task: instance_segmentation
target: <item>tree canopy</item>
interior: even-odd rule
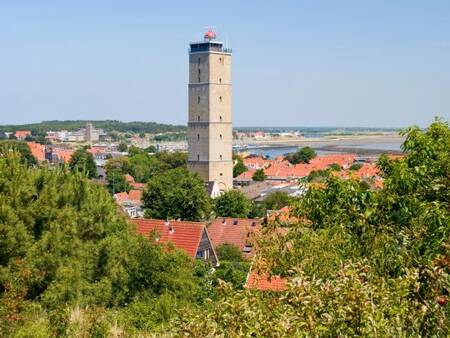
[[[31,151],[27,144],[24,142],[13,140],[2,140],[0,143],[0,156],[5,156],[11,152],[17,152],[20,156],[22,163],[26,163],[28,166],[32,166],[37,165],[38,162],[36,158],[33,156]]]
[[[97,178],[97,168],[92,154],[88,152],[86,148],[84,147],[76,150],[73,154],[69,162],[69,168],[73,171],[84,172],[90,178]]]
[[[261,169],[258,169],[254,172],[252,177],[253,181],[257,182],[264,181],[266,177],[264,170],[265,169],[259,168]]]
[[[242,192],[238,190],[234,189],[227,191],[218,197],[214,199],[214,211],[217,216],[224,217],[229,217],[246,218],[251,210],[251,203],[245,196]]]
[[[211,209],[210,200],[203,181],[198,175],[189,171],[183,167],[171,169],[151,178],[148,182],[147,187],[143,195],[143,200],[146,217],[164,219],[177,219],[193,221],[198,221],[208,217]]]
[[[307,147],[300,148],[297,152],[287,155],[285,159],[289,161],[292,164],[305,163],[309,163],[311,159],[312,159],[317,156],[316,152],[312,148],[307,146]]]

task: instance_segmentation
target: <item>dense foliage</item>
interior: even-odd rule
[[[261,168],[256,170],[255,171],[252,176],[253,181],[257,182],[261,182],[265,180],[266,176],[264,171],[265,170]]]
[[[330,175],[324,183],[324,187],[311,187],[304,197],[293,203],[293,215],[299,220],[291,225],[287,233],[276,231],[278,225],[270,222],[258,240],[258,258],[253,268],[262,272],[284,275],[289,282],[288,290],[280,293],[261,293],[248,290],[236,292],[225,287],[222,294],[207,313],[196,311],[182,320],[180,333],[199,337],[204,335],[301,336],[448,336],[450,332],[450,179],[450,132],[448,124],[436,120],[425,133],[415,126],[405,132],[406,140],[403,145],[406,157],[392,161],[385,156],[378,161],[384,177],[384,189],[371,191],[366,185],[356,180],[343,180]]]
[[[236,162],[233,168],[233,177],[236,177],[248,170],[247,169],[241,156],[237,155],[238,154],[233,154],[233,160],[236,161]]]
[[[214,211],[216,215],[221,217],[225,217],[246,218],[251,210],[251,203],[240,190],[229,190],[218,197],[214,199]]]
[[[0,336],[36,337],[59,336],[107,336],[111,327],[119,325],[136,329],[153,329],[160,324],[168,322],[178,308],[197,301],[200,284],[194,274],[191,260],[184,254],[171,250],[167,251],[145,238],[134,235],[122,218],[117,215],[116,208],[110,196],[103,187],[93,184],[80,172],[70,173],[63,169],[29,168],[20,162],[19,153],[13,153],[0,157]]]
[[[150,179],[147,184],[147,188],[144,192],[143,199],[146,217],[150,218],[167,219],[177,219],[193,221],[198,221],[209,217],[211,207],[210,200],[203,181],[198,175],[189,171],[185,167],[180,167],[175,169],[171,169]]]
[[[266,196],[263,201],[263,205],[266,210],[278,210],[290,204],[293,199],[289,196],[289,194],[283,191],[274,191]]]
[[[69,162],[69,168],[73,171],[77,171],[85,173],[90,178],[97,178],[97,168],[93,156],[87,149],[83,147],[76,150],[73,154]]]
[[[95,128],[100,128],[106,131],[131,132],[138,133],[142,132],[147,133],[181,132],[186,130],[186,126],[180,126],[156,123],[154,122],[123,122],[115,120],[92,121],[76,120],[59,121],[56,120],[52,121],[45,121],[38,123],[19,125],[8,125],[0,126],[0,131],[6,131],[29,130],[35,135],[45,133],[48,131],[63,130],[67,130],[71,131],[84,128],[87,122],[91,122]]]
[[[316,152],[312,148],[307,146],[307,147],[300,148],[297,152],[287,155],[285,159],[289,161],[292,164],[305,163],[309,163],[311,159],[312,159],[317,156]]]
[[[0,142],[0,156],[2,157],[13,151],[20,153],[20,161],[27,164],[28,166],[32,166],[37,165],[38,162],[31,152],[31,151],[27,144],[24,142],[13,140],[4,140]]]

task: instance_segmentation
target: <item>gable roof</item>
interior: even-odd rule
[[[45,146],[38,143],[32,142],[27,142],[27,144],[31,151],[33,156],[39,161],[44,161],[45,159]]]
[[[191,258],[195,259],[196,255],[203,233],[206,229],[205,224],[200,222],[172,221],[168,222],[163,220],[153,219],[131,219],[130,222],[136,225],[136,232],[146,237],[150,235],[154,229],[160,237],[158,241],[162,243],[171,242],[177,248],[186,252]]]
[[[222,244],[231,244],[237,247],[242,251],[248,243],[251,245],[251,236],[261,228],[261,220],[253,219],[231,218],[216,218],[208,227],[208,231],[212,242],[215,248],[216,248]],[[245,254],[250,254],[253,252],[248,252]]]

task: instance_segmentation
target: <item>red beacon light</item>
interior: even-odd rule
[[[215,40],[216,38],[216,33],[210,28],[204,35],[204,39],[207,40]]]

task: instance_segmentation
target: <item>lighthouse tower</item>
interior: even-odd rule
[[[207,184],[216,187],[216,195],[233,188],[232,136],[232,97],[231,74],[231,50],[224,47],[223,43],[216,39],[216,33],[210,29],[204,35],[204,41],[190,43],[189,55],[189,78],[188,93],[189,99],[188,136],[188,166],[190,170],[199,174]]]

